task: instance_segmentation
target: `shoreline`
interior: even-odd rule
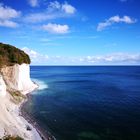
[[[24,110],[24,105],[29,101],[27,100],[31,97],[30,93],[31,94],[31,92],[27,94],[26,95],[27,99],[24,100],[21,104],[19,108],[19,115],[25,119],[32,127],[36,129],[36,130],[40,136],[42,140],[56,140],[56,138],[52,135],[51,134],[48,130],[44,132],[44,131],[35,120],[35,119]]]

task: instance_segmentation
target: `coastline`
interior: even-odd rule
[[[35,119],[24,110],[24,105],[26,105],[26,102],[27,104],[29,98],[31,98],[31,94],[30,96],[31,92],[32,92],[36,90],[37,90],[37,88],[35,89],[29,93],[27,94],[26,95],[27,99],[24,100],[21,104],[19,108],[19,115],[25,119],[34,129],[35,127],[35,129],[40,136],[42,140],[56,140],[56,138],[52,135],[51,134],[47,129],[44,133],[44,131],[35,120]],[[34,85],[35,83],[38,87],[39,85],[38,86],[35,82]]]

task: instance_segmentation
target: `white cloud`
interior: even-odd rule
[[[37,58],[37,57],[39,54],[37,52],[26,47],[22,48],[22,50],[28,54],[31,58]]]
[[[86,63],[93,64],[91,63],[96,64],[103,64],[101,63],[106,64],[125,64],[123,63],[127,64],[131,64],[129,63],[133,64],[138,63],[140,62],[140,54],[136,54],[120,53],[115,53],[113,54],[101,56],[89,56],[82,58],[80,58],[80,61],[84,62],[82,63]]]
[[[43,55],[27,47],[25,47],[21,49],[30,56],[32,64],[36,64],[36,65],[41,63],[44,62],[46,63],[48,61],[49,57],[50,56],[44,55]]]
[[[53,1],[55,2],[50,2],[48,6],[49,11],[60,10],[61,8],[61,4],[57,1]]]
[[[35,7],[38,6],[38,0],[28,0],[28,4],[29,3],[31,7]]]
[[[37,52],[26,47],[25,47],[21,49],[26,52],[30,57],[31,58],[32,64],[37,65],[41,64],[42,65],[50,64],[51,65],[56,65],[54,64],[61,65],[65,64],[68,65],[87,65],[119,65],[124,64],[122,65],[127,65],[134,64],[132,65],[140,64],[140,53],[135,54],[125,53],[115,53],[107,55],[102,55],[79,57],[72,57],[58,56],[60,55],[54,56],[48,56],[47,54],[43,55]]]
[[[0,4],[0,19],[6,20],[9,19],[18,17],[20,14],[20,12],[16,11],[16,10],[11,8],[7,6],[5,6],[2,4]]]
[[[75,7],[67,3],[68,2],[62,3],[57,2],[59,1],[53,1],[55,2],[50,2],[49,6],[48,7],[49,10],[51,11],[55,11],[56,10],[64,12],[68,14],[74,14],[76,11]]]
[[[0,20],[0,26],[9,27],[13,28],[18,27],[18,24],[15,22],[8,20]]]
[[[109,26],[113,25],[115,23],[121,23],[132,24],[136,22],[136,19],[133,19],[128,16],[123,16],[121,19],[121,17],[117,15],[118,16],[114,16],[108,19],[104,22],[99,23],[97,27],[97,31],[101,31],[108,27]]]
[[[66,2],[63,4],[62,2],[62,4],[57,1],[53,1],[55,2],[50,2],[47,8],[48,9],[44,11],[39,13],[33,13],[29,14],[24,17],[24,21],[32,23],[43,22],[43,21],[55,19],[60,18],[64,18],[72,16],[76,11],[76,9],[71,5]]]
[[[0,26],[11,27],[11,28],[19,26],[18,25],[16,22],[12,21],[12,19],[18,18],[21,14],[21,12],[17,11],[16,10],[11,8],[7,6],[5,6],[2,4],[0,4]]]
[[[62,4],[62,10],[66,13],[70,14],[74,14],[76,11],[76,9],[71,5],[67,3],[63,3],[65,4]]]
[[[43,25],[41,28],[44,30],[50,32],[48,33],[60,34],[64,34],[69,32],[69,26],[68,25],[64,25],[56,24],[48,23],[47,25]]]

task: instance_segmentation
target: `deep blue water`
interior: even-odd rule
[[[31,78],[40,80],[39,85],[41,83],[40,90],[33,92],[32,96],[27,103],[24,108],[29,114],[33,116],[38,123],[44,130],[49,129],[54,136],[59,140],[140,140],[140,67],[121,67],[95,67],[59,67],[55,67],[47,66],[45,67],[35,66],[31,68]],[[44,88],[47,84],[48,88]]]

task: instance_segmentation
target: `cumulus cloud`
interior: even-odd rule
[[[27,47],[25,47],[21,49],[30,56],[32,64],[36,64],[36,65],[43,62],[48,62],[46,61],[50,58],[46,55],[43,55]]]
[[[62,11],[64,11],[66,13],[70,14],[74,14],[76,10],[73,6],[68,4],[69,3],[64,3],[62,6]]]
[[[31,7],[35,7],[38,6],[38,0],[28,0],[28,2]]]
[[[37,52],[26,47],[22,48],[22,50],[28,54],[31,58],[37,58],[39,54]]]
[[[32,13],[25,16],[24,21],[33,23],[42,22],[48,20],[50,20],[60,18],[70,17],[70,16],[74,15],[74,14],[76,11],[76,9],[71,5],[66,2],[64,3],[60,3],[57,1],[53,1],[55,2],[50,2],[48,5],[47,10],[46,10],[42,12],[36,13]]]
[[[49,10],[53,11],[58,10],[64,12],[68,14],[74,14],[76,11],[75,7],[67,3],[68,2],[62,3],[57,2],[59,1],[53,1],[55,2],[50,2],[49,7],[48,5]]]
[[[99,23],[97,27],[97,31],[101,31],[108,27],[109,26],[110,26],[116,23],[121,23],[132,24],[136,22],[136,19],[134,19],[130,18],[132,17],[126,16],[121,17],[117,15],[118,16],[115,16],[111,17],[104,22]]]
[[[17,11],[16,10],[11,8],[12,7],[5,6],[2,4],[0,4],[0,26],[10,27],[13,28],[18,26],[18,24],[16,22],[12,21],[13,19],[18,18],[21,14],[21,12]]]
[[[50,32],[48,33],[61,34],[65,34],[69,32],[69,26],[68,25],[64,25],[56,24],[49,23],[47,24],[42,26],[41,28],[44,30]]]

